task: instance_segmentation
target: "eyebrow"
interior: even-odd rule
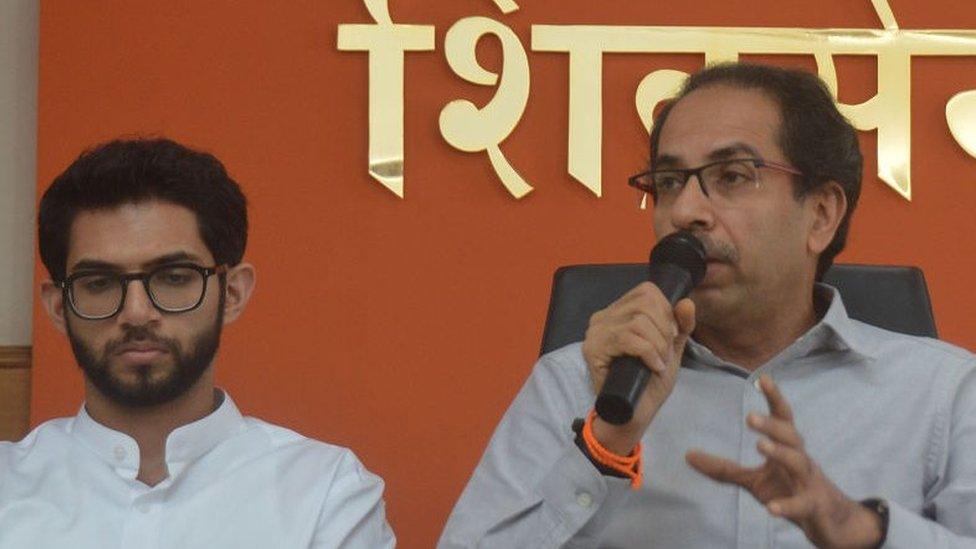
[[[653,159],[651,163],[651,169],[670,168],[680,166],[682,163],[679,157],[673,155],[663,154],[665,155],[660,155]]]
[[[709,162],[714,162],[734,158],[744,153],[752,157],[759,158],[760,156],[757,150],[752,146],[743,142],[736,142],[726,146],[715,150],[709,153],[707,157]],[[679,156],[667,154],[662,154],[653,160],[652,165],[653,169],[668,168],[677,168],[683,164],[682,160]]]
[[[713,151],[708,156],[708,160],[715,161],[723,160],[735,157],[742,153],[746,153],[753,157],[758,157],[760,156],[757,150],[753,147],[745,143],[737,142],[725,147]]]
[[[146,262],[141,265],[144,270],[163,265],[180,262],[200,262],[202,259],[195,255],[185,251],[179,251],[160,256]],[[73,265],[69,272],[84,270],[104,270],[121,272],[125,270],[121,265],[101,260],[93,259],[82,259]]]

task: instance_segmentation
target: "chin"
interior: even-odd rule
[[[187,388],[181,386],[173,376],[161,378],[122,379],[115,377],[108,381],[108,385],[101,388],[102,393],[115,403],[130,408],[149,408],[168,403],[185,394]]]
[[[729,288],[715,285],[710,285],[706,286],[700,286],[695,289],[690,296],[695,304],[696,308],[696,317],[697,321],[712,319],[719,319],[723,317],[728,316],[738,307],[740,307]]]
[[[150,407],[168,402],[176,398],[186,391],[185,381],[179,378],[173,364],[147,363],[121,365],[113,364],[103,376],[89,377],[104,396],[120,405],[137,408]]]

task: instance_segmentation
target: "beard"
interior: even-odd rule
[[[222,295],[216,322],[206,329],[196,334],[191,341],[190,352],[186,351],[178,340],[159,336],[145,326],[127,328],[122,337],[108,342],[100,355],[72,331],[70,322],[66,322],[67,333],[74,355],[85,376],[98,391],[116,404],[132,408],[146,408],[171,402],[187,392],[201,377],[210,366],[218,348],[223,318]],[[169,358],[173,361],[173,368],[161,379],[154,376],[153,365],[148,363],[135,366],[136,378],[134,382],[124,380],[112,370],[109,359],[121,345],[134,342],[145,342],[157,345],[167,350]]]

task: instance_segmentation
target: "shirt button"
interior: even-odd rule
[[[760,377],[759,379],[758,377],[754,380],[753,385],[757,391],[761,393],[762,389],[760,383]]]
[[[589,508],[592,504],[592,495],[586,492],[581,492],[576,495],[576,501],[581,507],[585,508]]]
[[[120,445],[116,445],[113,452],[115,457],[117,461],[122,461],[127,457],[127,452],[125,448]]]

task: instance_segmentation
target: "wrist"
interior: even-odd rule
[[[591,451],[584,437],[583,431],[586,420],[582,418],[577,418],[573,421],[572,430],[576,435],[574,441],[575,445],[590,462],[602,475],[620,478],[628,478],[627,475],[619,471],[600,462]]]
[[[573,422],[573,430],[576,434],[575,442],[577,446],[601,474],[631,479],[631,488],[635,490],[641,488],[643,477],[643,451],[639,442],[628,454],[618,454],[603,446],[596,438],[593,432],[593,422],[597,416],[596,412],[591,410],[586,419],[578,418]]]
[[[605,448],[614,453],[620,455],[630,455],[641,439],[644,430],[636,428],[630,424],[621,426],[611,424],[596,416],[592,423],[592,428],[594,436],[599,443]]]
[[[871,549],[877,549],[883,546],[887,536],[889,517],[889,512],[887,502],[881,499],[875,498],[870,498],[857,502],[861,519],[860,523],[864,525],[860,529],[867,534],[864,542],[861,546]]]

